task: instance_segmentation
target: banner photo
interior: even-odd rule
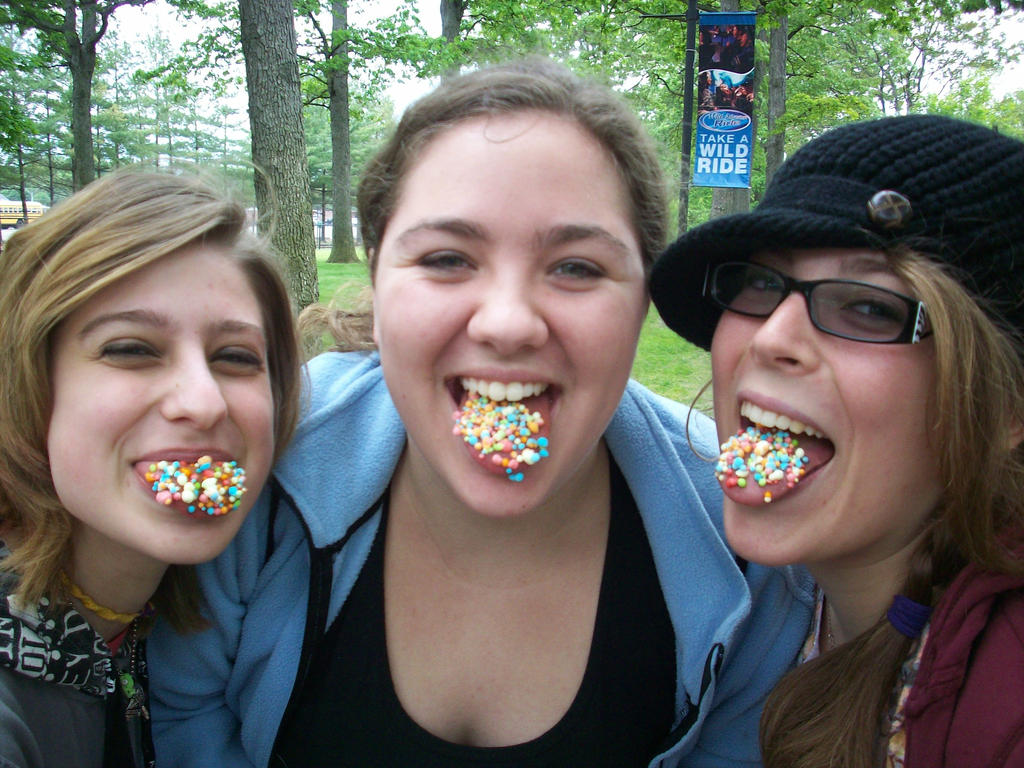
[[[755,12],[737,13],[701,13],[699,25],[698,68],[698,111],[692,184],[696,186],[749,188],[753,145],[754,51]]]

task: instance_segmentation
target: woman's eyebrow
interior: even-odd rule
[[[101,314],[86,322],[78,333],[78,337],[84,337],[97,328],[109,323],[124,322],[136,323],[155,327],[163,327],[169,324],[167,318],[150,310],[138,309]]]
[[[583,240],[596,239],[608,244],[624,255],[628,255],[631,251],[628,245],[619,238],[604,228],[597,225],[583,224],[567,224],[556,226],[542,236],[542,241],[548,246],[556,246]]]
[[[840,272],[854,276],[861,276],[875,274],[896,275],[886,257],[880,253],[865,251],[842,255],[839,261]],[[757,252],[753,255],[765,259],[770,259],[776,267],[785,271],[791,268],[800,256],[800,249],[780,249],[778,250],[765,250]]]
[[[460,218],[440,218],[421,221],[403,231],[396,239],[400,243],[422,232],[437,232],[446,233],[477,240],[487,240],[487,234],[484,228],[473,222]]]
[[[843,260],[842,265],[844,271],[860,276],[875,274],[896,275],[888,261],[884,258],[867,255],[856,255]]]
[[[155,328],[165,328],[172,325],[171,321],[166,317],[150,310],[136,309],[102,314],[88,321],[78,332],[78,337],[83,338],[96,329],[112,323],[131,323],[143,325]],[[213,323],[214,330],[225,333],[252,333],[262,338],[266,336],[264,328],[260,324],[229,318]]]

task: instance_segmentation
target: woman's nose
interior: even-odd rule
[[[811,322],[806,297],[795,292],[787,296],[755,330],[751,339],[751,348],[755,357],[763,364],[786,368],[793,371],[808,369],[814,366],[817,360],[817,344],[819,332]]]
[[[485,286],[476,286],[480,290],[475,308],[468,324],[467,332],[473,341],[492,346],[498,353],[506,356],[527,348],[539,348],[548,340],[549,330],[544,314],[543,303],[535,287],[526,279],[501,279],[495,276],[488,279]]]
[[[204,355],[191,355],[174,361],[169,365],[160,409],[163,416],[170,421],[186,420],[192,422],[198,429],[209,429],[227,414],[227,402],[219,382]]]

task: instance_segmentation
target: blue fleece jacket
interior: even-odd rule
[[[320,633],[338,614],[366,559],[381,519],[377,501],[388,484],[405,443],[405,431],[387,391],[376,353],[327,354],[314,359],[308,367],[311,386],[309,409],[290,448],[276,464],[271,481],[226,552],[198,568],[213,627],[197,635],[180,636],[159,625],[149,642],[153,718],[158,760],[164,766],[222,768],[266,766],[297,680],[309,674],[302,652],[305,633]],[[694,455],[686,440],[686,407],[655,395],[631,380],[606,431],[605,439],[631,490],[645,526],[676,637],[676,725],[666,750],[650,766],[758,766],[757,729],[762,701],[776,680],[791,666],[806,635],[813,601],[812,581],[801,571],[748,565],[743,573],[725,544],[721,530],[721,494],[710,467]],[[704,456],[718,453],[712,421],[694,412],[689,429],[694,448]]]

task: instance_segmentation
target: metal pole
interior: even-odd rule
[[[686,38],[683,105],[684,109],[682,128],[679,199],[679,208],[677,222],[679,235],[687,230],[688,209],[691,169],[690,157],[692,149],[694,88],[694,61],[696,50],[696,35],[699,17],[696,0],[688,0],[687,14],[683,15],[675,14],[641,14],[641,18],[659,18],[686,22]]]
[[[680,201],[678,217],[678,231],[680,235],[685,232],[688,226],[688,198],[689,200],[693,122],[694,88],[694,61],[696,49],[696,34],[699,17],[696,0],[689,0],[686,16],[686,40],[684,86],[684,106],[682,130],[682,154],[680,188]]]

